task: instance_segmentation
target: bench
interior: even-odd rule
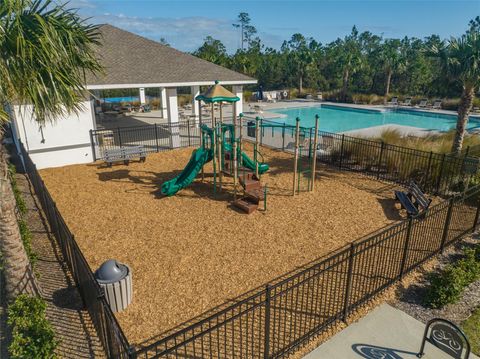
[[[138,145],[140,146],[124,147],[109,149],[105,149],[104,153],[105,155],[105,161],[110,168],[114,162],[124,161],[125,166],[129,164],[130,159],[135,158],[139,158],[142,163],[146,160],[146,152],[144,146]]]
[[[399,191],[395,191],[395,197],[400,203],[402,207],[406,210],[409,217],[417,215],[427,210],[430,205],[432,200],[427,198],[426,196],[413,180],[408,187],[407,192]]]

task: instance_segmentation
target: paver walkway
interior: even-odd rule
[[[25,218],[32,235],[32,247],[38,255],[38,259],[36,268],[38,281],[42,291],[42,295],[47,303],[47,316],[54,328],[57,338],[60,342],[58,348],[57,353],[60,358],[101,358],[105,357],[103,350],[92,324],[89,314],[83,307],[82,300],[73,280],[63,259],[60,251],[49,229],[37,198],[33,194],[33,188],[26,177],[21,174],[16,174],[17,183],[27,204],[28,211]]]
[[[360,358],[373,359],[379,358],[392,359],[415,359],[420,346],[424,331],[425,325],[405,313],[384,303],[357,322],[352,324],[306,356],[305,359],[356,359]],[[452,358],[427,342],[423,359],[445,359]],[[469,359],[478,359],[478,357],[471,354]]]

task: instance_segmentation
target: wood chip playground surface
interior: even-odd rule
[[[106,260],[113,258],[129,265],[133,272],[133,302],[125,311],[116,315],[131,344],[140,343],[257,287],[262,286],[277,277],[302,266],[352,241],[379,229],[401,218],[393,197],[394,186],[372,180],[360,175],[337,171],[318,165],[315,192],[303,192],[292,198],[293,158],[291,154],[262,148],[261,151],[271,170],[261,177],[268,186],[267,212],[258,211],[250,215],[240,213],[231,207],[234,180],[225,177],[224,190],[214,199],[211,162],[205,166],[205,181],[197,178],[193,184],[172,197],[162,197],[160,193],[161,184],[179,173],[189,161],[193,147],[148,155],[145,163],[131,162],[129,166],[121,164],[108,168],[99,163],[41,170],[41,175],[93,270]],[[302,177],[301,189],[306,189],[307,181]],[[251,149],[247,144],[246,151],[251,156]]]

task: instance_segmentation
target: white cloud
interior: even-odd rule
[[[222,18],[213,18],[200,16],[180,17],[176,18],[170,17],[133,16],[120,12],[116,13],[111,11],[102,13],[101,7],[91,0],[70,0],[68,7],[79,9],[79,13],[83,16],[90,18],[89,21],[98,24],[107,23],[152,39],[157,41],[164,37],[173,47],[185,51],[193,51],[202,45],[205,38],[210,36],[221,41],[226,47],[228,52],[234,52],[240,45],[240,36],[239,31],[232,26],[234,19]],[[259,35],[264,43],[268,46],[275,47],[279,47],[283,40],[278,36],[263,31]],[[65,2],[65,0],[56,0],[59,2]]]
[[[121,28],[155,40],[158,40],[163,37],[173,46],[179,49],[187,51],[192,51],[196,49],[203,43],[203,39],[207,36],[211,36],[222,41],[229,50],[236,49],[238,42],[238,32],[231,26],[231,22],[227,20],[202,17],[162,18],[129,16],[122,13],[117,14],[105,13],[100,15],[94,15],[92,20],[97,23],[108,23]]]

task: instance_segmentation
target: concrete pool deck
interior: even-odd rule
[[[277,119],[286,116],[271,111],[282,109],[287,109],[303,107],[316,107],[324,105],[355,109],[361,109],[373,111],[384,112],[392,109],[392,106],[374,105],[366,105],[328,102],[326,101],[295,99],[297,100],[285,100],[276,102],[248,103],[244,103],[244,114],[246,119],[253,119],[258,116],[267,120],[276,118]],[[124,115],[112,116],[105,116],[101,119],[97,117],[97,127],[109,129],[111,128],[135,126],[169,123],[167,119],[162,117],[162,111],[153,111],[148,113],[129,113]],[[439,131],[429,130],[411,126],[406,126],[395,124],[382,125],[342,132],[339,133],[356,137],[370,138],[379,137],[385,130],[394,130],[399,132],[404,136],[424,137],[433,134],[439,133]],[[421,108],[401,106],[396,106],[396,108],[408,110],[414,112],[420,112],[434,114],[452,115],[456,117],[456,112],[444,110],[432,110]],[[224,106],[224,116],[229,119],[232,113],[230,106]],[[471,117],[480,119],[480,114],[472,114]],[[473,133],[480,131],[479,129],[473,129],[469,131]],[[189,115],[190,110],[185,110],[185,116]],[[204,119],[210,116],[203,114]]]
[[[310,353],[306,355],[303,359],[356,359],[360,358],[373,359],[377,358],[410,359],[417,358],[425,328],[425,324],[399,310],[394,308],[387,304],[382,304],[357,322],[352,324]],[[446,359],[452,357],[437,348],[427,343],[425,347],[425,354],[422,359]],[[479,359],[474,354],[470,354],[470,359]]]

